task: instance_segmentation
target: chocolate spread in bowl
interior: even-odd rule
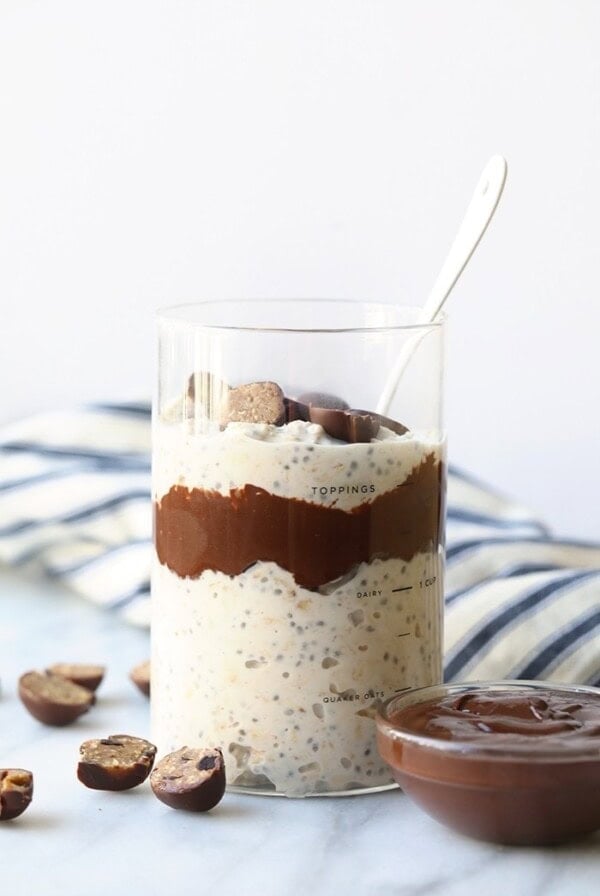
[[[543,738],[542,749],[567,749],[572,744],[584,746],[596,741],[600,755],[600,691],[597,697],[564,695],[550,687],[542,687],[531,692],[510,690],[487,693],[483,691],[468,691],[457,697],[449,696],[443,699],[414,704],[391,716],[390,722],[412,732],[440,739],[472,743],[498,750],[504,747],[508,749],[529,748],[531,738]]]
[[[535,845],[553,844],[587,834],[600,827],[600,691],[589,688],[563,688],[549,684],[501,683],[493,685],[454,686],[422,690],[423,700],[417,699],[418,693],[393,702],[378,720],[378,746],[382,756],[392,768],[395,779],[410,796],[433,817],[470,836],[503,843]],[[439,696],[427,699],[430,691],[437,691]]]

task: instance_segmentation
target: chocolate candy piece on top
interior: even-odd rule
[[[322,406],[311,403],[306,406],[306,419],[321,426],[333,438],[349,443],[367,443],[376,437],[381,425],[400,435],[408,431],[406,427],[392,419],[371,411],[350,408],[344,403],[345,407],[335,405],[335,401],[343,402],[335,397],[321,396],[332,399]]]
[[[150,661],[147,660],[135,666],[130,672],[129,676],[131,680],[141,692],[143,694],[148,697],[150,696],[150,690],[151,670]]]
[[[184,409],[186,418],[196,417],[196,406],[210,419],[217,418],[219,409],[225,400],[230,388],[229,384],[210,372],[206,371],[196,371],[189,376],[185,398]]]
[[[194,749],[185,747],[166,756],[158,762],[150,777],[151,786],[156,797],[171,808],[196,812],[203,812],[212,809],[221,799],[224,793],[226,784],[224,760],[221,749]]]
[[[379,429],[379,424],[373,415],[352,410],[341,410],[310,406],[310,422],[320,424],[331,437],[348,443],[369,442],[377,433]]]
[[[31,802],[33,793],[33,776],[30,771],[19,768],[0,768],[0,821],[11,820],[21,815],[28,807]]]
[[[349,406],[346,401],[338,396],[329,393],[319,392],[306,392],[299,396],[297,401],[306,406],[327,409],[348,410]]]
[[[47,673],[60,676],[91,691],[96,691],[103,679],[106,670],[105,666],[88,664],[60,663],[56,663],[46,669]]]
[[[298,400],[287,397],[284,397],[284,405],[285,423],[301,420],[307,421],[309,418],[309,411],[308,406],[301,404]]]
[[[285,402],[287,422],[300,419],[321,425],[327,434],[336,439],[349,443],[363,443],[371,441],[378,433],[380,426],[384,426],[399,434],[406,432],[407,428],[397,422],[375,412],[350,408],[345,400],[333,394],[321,392],[306,392],[296,399],[286,398]]]
[[[284,396],[280,387],[274,382],[256,382],[239,386],[229,390],[223,400],[220,418],[220,422],[223,427],[232,422],[259,423],[281,425],[285,420]]]
[[[389,429],[398,435],[402,435],[408,432],[408,427],[393,419],[380,414],[363,410],[355,410],[351,412],[353,413],[361,415],[368,415],[372,417],[377,421],[378,425]]]
[[[297,420],[301,420],[307,422],[319,422],[311,418],[311,411],[316,408],[317,417],[320,409],[344,410],[348,408],[347,402],[337,396],[328,393],[318,392],[305,392],[297,398],[284,397],[285,413],[285,422],[289,423]]]
[[[20,677],[18,691],[21,700],[30,713],[39,721],[49,726],[62,726],[70,724],[87,711],[96,699],[93,692],[58,675],[30,671]]]
[[[343,399],[329,393],[317,392],[305,392],[297,398],[290,398],[286,397],[284,400],[286,415],[286,422],[291,422],[297,420],[301,420],[309,422],[318,422],[311,419],[311,412],[313,408],[316,409],[347,410],[349,406]]]
[[[107,738],[88,740],[80,745],[80,757],[77,770],[78,779],[87,787],[95,790],[118,791],[130,789],[144,782],[152,770],[156,753],[156,747],[145,739],[126,735],[112,735]]]

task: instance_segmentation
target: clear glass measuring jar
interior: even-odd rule
[[[375,711],[380,702],[403,689],[441,683],[445,438],[442,426],[443,322],[419,326],[418,310],[375,302],[279,300],[273,301],[207,302],[167,309],[159,314],[159,372],[153,423],[153,491],[156,547],[152,586],[152,736],[162,753],[186,745],[220,746],[223,750],[230,789],[295,796],[364,792],[392,786],[392,779],[375,746]],[[407,361],[385,415],[375,412],[401,356]]]

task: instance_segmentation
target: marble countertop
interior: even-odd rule
[[[122,732],[148,736],[149,705],[128,680],[128,670],[148,655],[148,633],[132,628],[53,585],[32,581],[4,571],[0,576],[0,765],[22,766],[35,772],[34,802],[20,819],[0,824],[0,887],[5,894],[51,896],[167,894],[260,894],[266,896],[332,893],[464,896],[474,894],[523,896],[596,893],[600,879],[600,834],[574,845],[551,849],[510,848],[478,843],[453,834],[416,809],[400,791],[356,797],[295,800],[227,794],[217,809],[206,815],[192,816],[170,810],[155,799],[147,783],[122,795],[87,791],[75,778],[79,742],[87,738]],[[95,708],[67,729],[44,728],[25,712],[16,695],[16,680],[23,671],[61,660],[105,662],[109,669]]]

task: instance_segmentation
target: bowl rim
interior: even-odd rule
[[[571,685],[539,680],[507,680],[470,681],[434,685],[413,689],[406,689],[386,699],[377,710],[376,717],[377,730],[380,735],[401,743],[466,759],[491,758],[500,761],[528,760],[538,762],[600,761],[600,737],[595,746],[572,745],[568,739],[550,746],[540,747],[539,738],[531,739],[531,743],[526,742],[510,745],[491,746],[481,741],[447,740],[417,733],[392,723],[389,717],[390,713],[406,706],[426,701],[437,696],[457,694],[475,690],[511,689],[529,691],[550,689],[562,693],[575,695],[579,693],[594,696],[600,704],[600,688],[584,685]]]

